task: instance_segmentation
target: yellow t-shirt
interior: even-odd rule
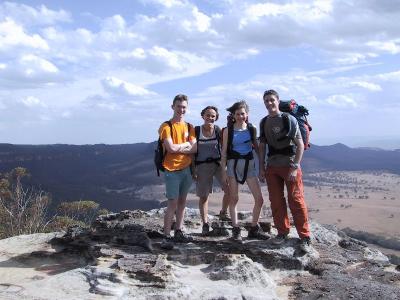
[[[170,153],[166,152],[163,164],[166,170],[170,171],[174,171],[181,170],[187,167],[191,164],[192,159],[190,154]],[[188,127],[187,123],[183,122],[172,122],[171,120],[172,124],[172,128],[173,132],[172,136],[174,144],[179,144],[194,140],[195,138],[195,132],[193,126],[190,126],[190,132],[188,132]],[[159,135],[161,140],[163,141],[167,138],[171,138],[170,126],[166,123],[162,123],[159,129]]]

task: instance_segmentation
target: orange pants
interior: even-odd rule
[[[289,207],[292,214],[296,229],[300,238],[309,237],[310,233],[308,219],[308,213],[306,204],[304,198],[304,192],[301,169],[298,169],[295,182],[289,181],[289,177],[290,167],[266,167],[266,178],[274,223],[278,231],[278,234],[288,234],[290,229],[290,223],[287,208],[286,200],[284,196],[284,184],[287,188],[288,200]]]

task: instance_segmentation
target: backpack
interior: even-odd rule
[[[279,106],[280,111],[288,113],[296,118],[297,121],[299,125],[299,127],[303,141],[304,145],[304,149],[306,150],[311,146],[310,143],[310,132],[312,131],[312,127],[311,126],[308,122],[307,117],[309,113],[308,109],[301,105],[298,105],[295,100],[291,99],[293,100],[287,101],[280,101]]]
[[[241,154],[233,150],[233,142],[232,144],[233,139],[234,127],[233,129],[233,124],[228,127],[227,153],[227,159],[234,159],[234,173],[236,181],[240,184],[244,184],[247,178],[248,167],[249,165],[249,161],[253,159],[253,153],[252,151],[245,155],[241,155]],[[245,159],[245,164],[243,177],[240,181],[238,178],[236,170],[237,164],[239,159]],[[251,123],[247,123],[247,129],[249,130],[251,141],[254,149],[254,145],[256,142],[256,133],[255,128]]]
[[[215,136],[216,141],[217,139],[218,145],[218,151],[219,157],[217,158],[207,158],[206,161],[199,161],[197,160],[198,154],[198,148],[197,146],[197,150],[195,154],[195,164],[198,165],[202,163],[213,162],[217,163],[219,165],[220,159],[221,161],[221,135],[222,137],[221,129],[216,125],[214,126]],[[200,137],[200,132],[201,126],[195,126],[195,134],[197,143],[201,140]],[[210,139],[207,139],[207,140],[211,140]],[[214,140],[215,139],[211,139],[212,140]]]
[[[155,150],[154,157],[154,162],[157,172],[157,176],[160,176],[160,171],[163,172],[165,171],[163,164],[166,153],[166,151],[164,151],[163,142],[159,137],[157,142],[157,146]],[[166,121],[161,124],[163,124],[165,123],[169,125],[171,133],[171,138],[173,139],[172,135],[173,135],[172,125],[171,121]]]
[[[289,114],[296,118],[297,122],[298,122],[300,131],[304,145],[304,149],[307,150],[310,146],[310,133],[312,128],[308,122],[307,117],[309,114],[308,110],[303,106],[297,104],[293,99],[289,101],[280,101],[279,106],[279,110],[284,113],[282,114],[283,124],[283,132],[286,134],[277,140],[282,140],[288,138],[293,140],[295,133],[294,128],[292,128],[288,115]],[[260,125],[260,137],[265,136],[264,129],[265,120],[266,122],[268,115],[261,120]],[[279,153],[282,154],[293,155],[292,150],[288,151],[288,153]]]
[[[160,176],[160,171],[163,172],[165,171],[163,164],[166,154],[166,150],[164,150],[163,143],[159,136],[157,143],[157,146],[155,150],[154,157],[154,163],[157,171],[157,175]],[[172,122],[170,121],[166,121],[161,124],[165,123],[169,125],[171,134],[171,138],[173,141],[173,135]],[[190,130],[192,126],[190,123],[186,123],[186,124],[188,128],[188,136],[190,136]]]

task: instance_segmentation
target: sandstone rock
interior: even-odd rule
[[[163,214],[158,209],[149,212],[129,211],[99,217],[90,229],[74,227],[62,235],[58,233],[16,237],[0,241],[0,299],[114,299],[187,299],[278,299],[278,295],[284,298],[315,299],[319,298],[344,299],[351,297],[358,299],[400,299],[400,273],[390,266],[387,257],[363,243],[333,228],[311,222],[313,250],[309,253],[299,251],[297,234],[292,228],[288,240],[278,247],[267,241],[244,239],[243,243],[234,243],[224,233],[230,229],[228,223],[214,220],[212,228],[219,234],[202,237],[199,211],[189,211],[186,231],[194,237],[194,243],[176,244],[173,251],[165,251],[160,248]],[[282,294],[282,283],[285,287],[286,294]],[[272,227],[271,232],[276,234],[276,230]]]

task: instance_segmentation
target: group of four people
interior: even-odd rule
[[[193,239],[182,232],[183,221],[187,194],[194,178],[197,182],[196,193],[199,198],[199,206],[203,224],[202,232],[206,235],[209,231],[208,218],[208,197],[212,189],[213,177],[218,180],[224,192],[224,196],[220,216],[221,220],[228,220],[228,208],[232,226],[232,238],[238,241],[242,239],[241,230],[237,220],[237,205],[239,198],[238,185],[246,182],[254,198],[254,204],[251,227],[248,231],[248,238],[261,239],[269,239],[269,235],[262,231],[258,223],[262,207],[264,203],[259,181],[267,183],[273,218],[278,233],[272,240],[272,244],[281,245],[289,234],[290,224],[284,190],[286,184],[288,202],[295,226],[300,239],[300,248],[307,252],[310,248],[310,233],[307,209],[304,199],[302,176],[300,164],[304,150],[304,146],[296,118],[279,110],[279,94],[273,90],[266,90],[262,98],[269,114],[260,121],[260,136],[257,140],[257,129],[248,121],[249,107],[245,101],[236,102],[228,109],[229,113],[227,127],[221,130],[214,124],[219,118],[218,108],[209,105],[200,112],[205,123],[195,128],[183,120],[188,106],[188,96],[180,94],[175,97],[171,106],[174,113],[171,121],[162,123],[159,129],[159,135],[165,151],[163,166],[165,170],[164,176],[168,203],[164,218],[164,231],[165,237],[161,245],[165,249],[172,249],[175,242],[188,242]],[[259,166],[257,173],[253,152],[258,156]],[[176,216],[173,238],[170,234],[174,216]],[[267,146],[269,152],[265,158]]]

